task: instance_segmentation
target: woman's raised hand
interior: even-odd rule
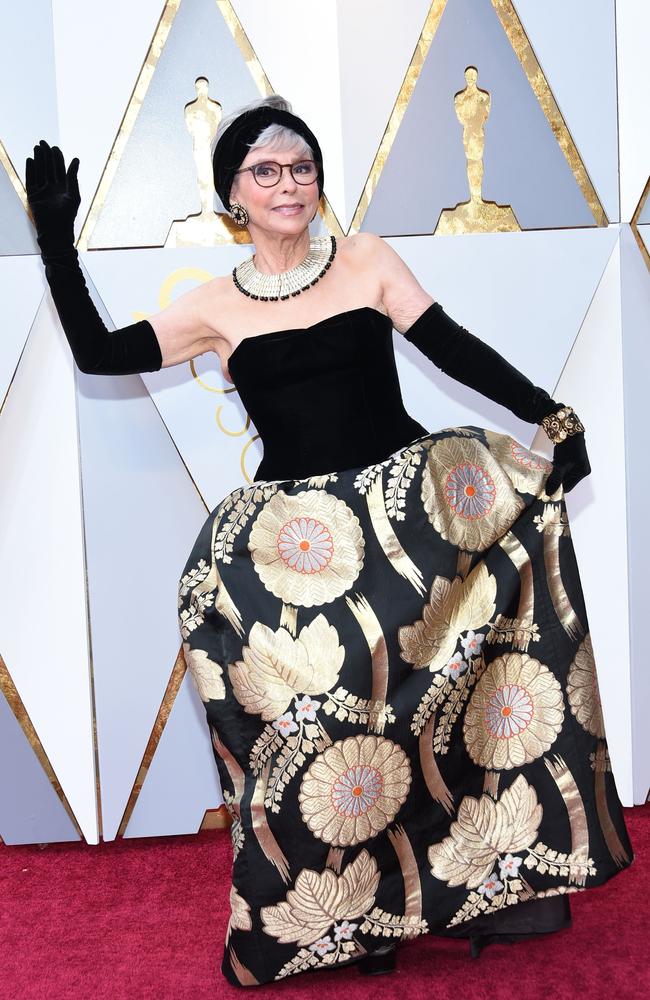
[[[70,163],[66,172],[63,154],[57,146],[51,146],[43,138],[34,149],[34,158],[27,157],[25,174],[27,197],[36,229],[37,239],[42,254],[62,252],[74,247],[74,222],[80,203],[80,196],[77,178],[79,160],[76,156]]]

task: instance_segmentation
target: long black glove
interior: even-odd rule
[[[418,318],[403,335],[438,367],[453,378],[508,408],[523,420],[539,424],[545,416],[558,410],[565,404],[555,402],[544,389],[535,385],[491,347],[473,335],[447,315],[439,302],[433,302]],[[548,495],[553,494],[562,484],[565,494],[591,471],[586,449],[584,430],[554,445],[553,468],[546,481],[545,490]]]
[[[109,331],[103,322],[91,298],[78,259],[78,253],[74,245],[74,220],[80,204],[77,176],[79,161],[75,156],[66,171],[62,151],[56,146],[50,147],[44,139],[34,149],[34,157],[26,160],[26,193],[34,222],[46,276],[57,312],[77,365],[83,373],[112,375],[137,373],[160,370],[163,361],[160,346],[152,325],[145,319],[114,331]]]

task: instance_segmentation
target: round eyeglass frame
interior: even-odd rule
[[[295,181],[303,186],[306,186],[313,183],[318,179],[319,167],[315,160],[308,158],[304,158],[294,163],[281,163],[271,160],[265,160],[247,167],[235,171],[235,174],[247,171],[251,171],[254,179],[259,186],[267,188],[278,184],[282,178],[284,167],[289,167],[292,176]],[[270,184],[263,184],[254,172],[255,168],[267,164],[272,164],[280,168],[280,174],[278,178]],[[316,176],[306,181],[300,179],[294,175],[293,168],[299,166],[306,162],[313,163],[316,167]]]

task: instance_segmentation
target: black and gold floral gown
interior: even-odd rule
[[[336,314],[308,328],[263,334],[244,340],[230,357],[230,372],[265,448],[254,482],[231,491],[206,519],[179,581],[179,613],[185,658],[205,707],[225,802],[233,821],[231,908],[221,969],[228,982],[251,987],[316,968],[333,968],[373,950],[387,938],[408,939],[424,933],[462,935],[478,921],[499,930],[517,909],[530,930],[544,929],[544,906],[605,882],[633,861],[608,753],[588,622],[562,489],[550,498],[543,488],[552,464],[508,435],[473,425],[427,431],[403,407],[395,361],[391,319],[370,306]]]

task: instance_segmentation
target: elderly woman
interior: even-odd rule
[[[588,623],[562,495],[590,472],[582,424],[570,406],[558,403],[445,313],[386,242],[374,234],[310,236],[325,182],[321,150],[314,134],[281,97],[273,95],[242,108],[220,124],[213,152],[215,189],[235,223],[249,230],[256,252],[227,274],[200,285],[151,318],[109,333],[88,296],[74,246],[73,224],[79,201],[76,158],[66,171],[61,151],[42,141],[26,164],[27,192],[53,298],[77,364],[84,373],[118,374],[156,371],[214,350],[226,379],[234,383],[261,437],[264,455],[253,482],[227,494],[205,521],[178,584],[184,655],[203,701],[226,806],[232,818],[233,870],[222,972],[233,985],[258,985],[304,971],[358,964],[360,971],[377,974],[394,968],[396,943],[423,933],[469,937],[475,957],[483,943],[555,930],[570,923],[567,894],[604,883],[633,859],[609,762]],[[555,445],[553,464],[504,433],[474,426],[429,430],[410,417],[402,401],[393,350],[395,328],[446,373],[544,428]]]

